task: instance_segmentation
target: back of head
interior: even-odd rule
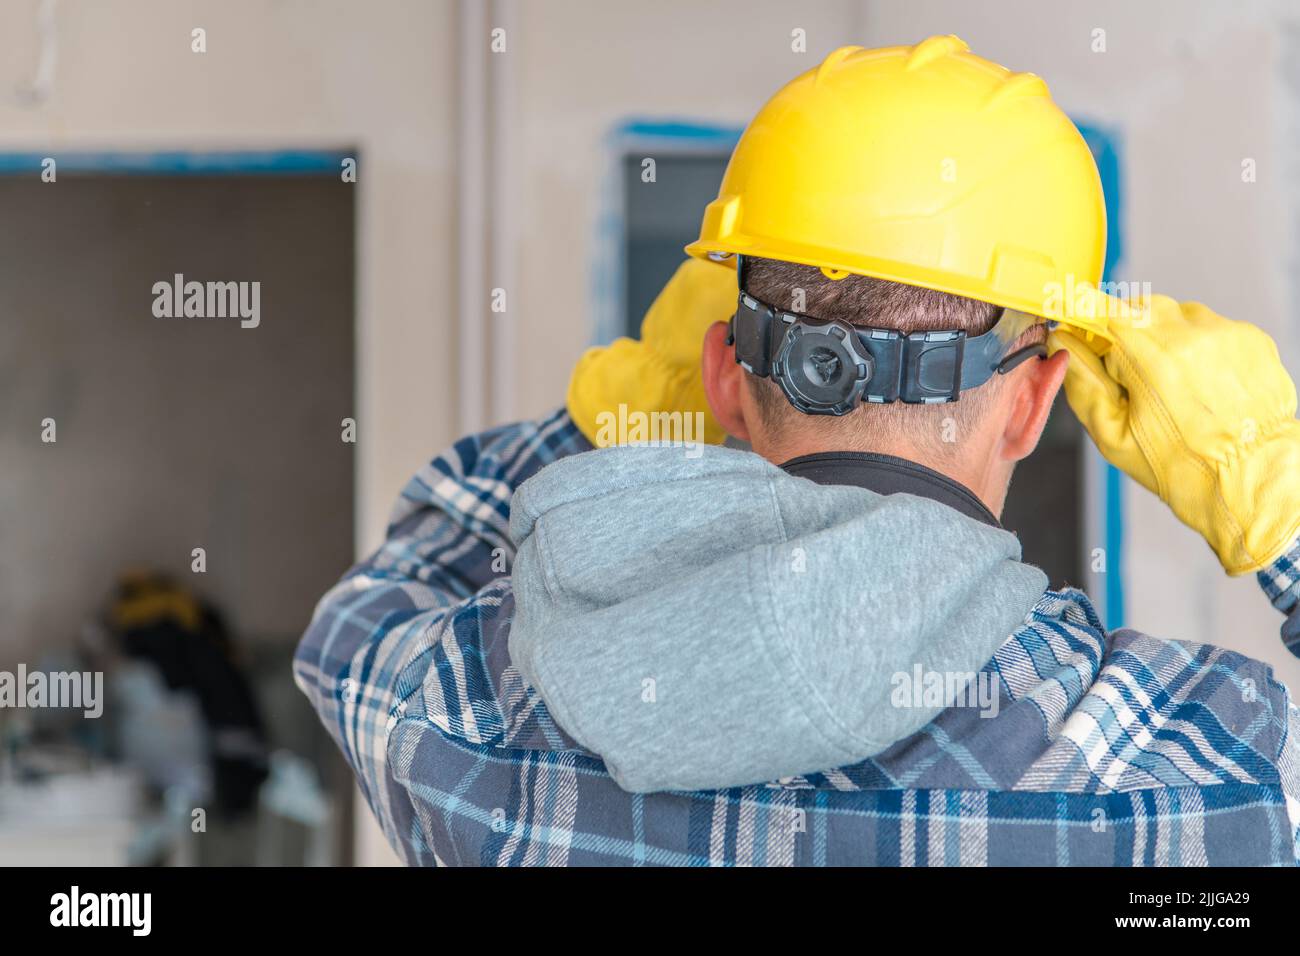
[[[688,254],[721,262],[747,261],[746,293],[774,308],[818,319],[907,333],[963,330],[969,340],[989,331],[1007,310],[1105,335],[1100,282],[1106,244],[1105,202],[1095,161],[1079,130],[1053,101],[1044,80],[978,57],[956,36],[933,36],[915,45],[870,49],[843,47],[775,93],[746,128]],[[706,387],[717,419],[770,458],[821,450],[881,451],[917,459],[982,487],[987,499],[999,501],[1013,463],[1032,451],[1064,370],[1061,361],[997,365],[987,381],[975,375],[952,403],[910,405],[878,392],[858,407],[831,406],[827,415],[802,415],[771,381],[731,379],[719,367],[721,343],[706,340]],[[1012,350],[1044,341],[1042,323],[1021,333]],[[901,397],[919,403],[944,398],[931,389]]]
[[[980,387],[962,392],[959,401],[949,404],[863,403],[844,417],[803,414],[791,406],[775,382],[747,374],[747,385],[755,400],[767,440],[776,446],[909,453],[910,457],[942,463],[955,461],[974,448],[961,440],[974,432],[997,405],[1003,379],[998,375]],[[952,294],[856,274],[833,280],[817,268],[769,259],[748,259],[745,292],[773,306],[822,319],[834,319],[856,326],[912,332],[962,330],[971,338],[990,330],[1004,311],[997,305]],[[1026,331],[1012,349],[1045,341],[1046,325],[1038,324]]]

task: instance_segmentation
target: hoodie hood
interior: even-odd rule
[[[1048,584],[1042,571],[1021,562],[1016,536],[928,498],[815,482],[788,473],[751,452],[712,446],[701,448],[625,446],[579,454],[550,465],[519,487],[511,506],[511,535],[518,549],[512,575],[516,606],[510,639],[511,657],[562,727],[584,747],[602,757],[618,784],[631,791],[717,789],[829,769],[863,760],[920,730],[949,703],[895,693],[917,671],[945,676],[944,686],[964,686],[1029,614]]]

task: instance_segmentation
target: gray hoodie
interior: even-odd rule
[[[897,676],[915,671],[973,675],[1028,615],[1048,584],[1042,571],[1022,563],[1016,536],[934,501],[909,494],[880,495],[865,488],[819,484],[787,473],[751,452],[712,448],[618,447],[577,455],[550,465],[524,484],[511,502],[511,534],[519,549],[512,573],[517,607],[510,638],[510,655],[559,722],[580,744],[602,757],[620,786],[636,792],[736,786],[851,764],[878,753],[928,724],[945,705],[891,706]]]

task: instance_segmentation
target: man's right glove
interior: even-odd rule
[[[1162,498],[1180,520],[1203,536],[1231,575],[1251,572],[1267,566],[1294,543],[1300,530],[1300,422],[1296,421],[1297,393],[1271,338],[1255,326],[1221,317],[1202,305],[1155,295],[1144,303],[1148,310],[1110,322],[1111,348],[1101,355],[1082,339],[1060,328],[1048,339],[1052,352],[1064,347],[1071,355],[1065,382],[1068,402],[1106,459]]]

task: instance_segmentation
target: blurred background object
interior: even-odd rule
[[[268,775],[266,737],[250,682],[218,610],[157,574],[134,572],[122,576],[107,614],[116,647],[130,662],[118,684],[126,726],[120,742],[130,764],[152,770],[151,777],[164,790],[187,784],[197,802],[210,802],[223,819],[239,819],[255,807],[258,789]],[[169,738],[157,739],[159,730],[185,732],[208,745],[200,749]],[[181,704],[188,705],[182,713],[168,714]],[[121,685],[133,676],[129,687]]]
[[[199,698],[129,656],[115,663],[114,685],[136,708],[108,704],[103,722],[0,709],[0,863],[32,858],[207,863],[390,860],[339,758],[292,682],[287,662],[315,601],[357,555],[377,545],[393,500],[412,472],[466,430],[541,413],[561,403],[571,364],[586,346],[629,331],[690,240],[738,131],[774,90],[842,44],[891,45],[951,31],[985,57],[1043,75],[1102,160],[1111,218],[1110,278],[1137,282],[1257,323],[1275,337],[1288,368],[1300,371],[1300,169],[1300,11],[1287,2],[960,0],[664,0],[650,5],[568,0],[240,0],[15,0],[0,6],[0,240],[0,666],[80,667],[106,595],[124,568],[151,568],[219,611],[264,733],[265,773],[248,816],[192,831],[193,792],[211,784],[213,735]],[[1067,414],[1055,414],[1043,453],[1016,478],[1008,521],[1055,580],[1085,585],[1108,618],[1166,636],[1221,644],[1271,662],[1282,679],[1300,687],[1300,667],[1277,640],[1279,620],[1250,579],[1225,579],[1209,550],[1153,497],[1104,467]],[[179,272],[194,280],[260,281],[262,322],[252,330],[226,320],[154,318],[152,285]],[[132,719],[132,753],[113,751],[107,724]],[[1064,495],[1044,500],[1033,469],[1048,469]],[[57,421],[57,443],[40,441],[44,419]],[[343,419],[355,420],[356,444],[341,440]],[[201,546],[207,571],[191,570]]]

